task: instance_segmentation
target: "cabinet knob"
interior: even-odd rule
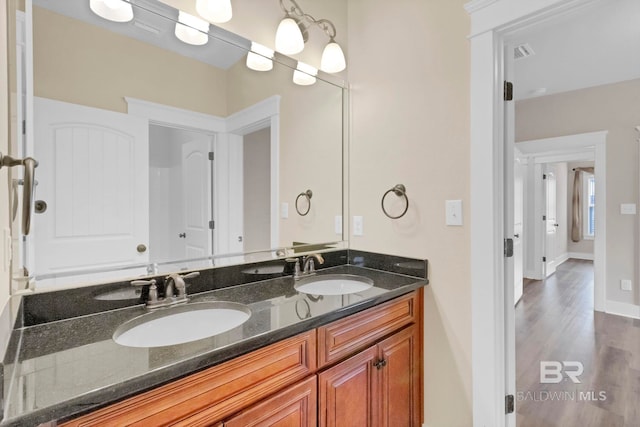
[[[374,362],[374,366],[378,369],[382,369],[387,364],[386,360],[382,359],[375,363]]]

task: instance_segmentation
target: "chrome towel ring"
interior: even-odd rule
[[[38,165],[37,161],[31,157],[27,157],[23,159],[17,159],[7,155],[3,155],[0,152],[0,168],[5,167],[24,166],[25,169],[23,181],[23,189],[22,208],[23,212],[22,219],[22,234],[26,236],[30,232],[32,208],[34,201],[35,178],[34,180],[35,169]]]
[[[301,216],[305,216],[309,213],[311,206],[311,199],[313,194],[311,190],[309,189],[304,192],[300,193],[296,198],[295,202],[295,206],[297,213]],[[304,197],[307,201],[307,207],[306,211],[302,212],[301,211],[298,205],[300,197]]]
[[[398,219],[404,216],[408,210],[409,206],[409,200],[406,193],[406,187],[402,184],[397,184],[392,188],[385,192],[382,198],[381,202],[381,206],[383,211],[386,216],[392,219]],[[389,214],[385,208],[384,202],[387,195],[392,192],[398,197],[404,197],[405,201],[405,207],[402,213],[397,216],[393,216]]]

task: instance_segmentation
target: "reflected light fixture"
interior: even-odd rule
[[[248,52],[246,62],[247,67],[253,70],[260,71],[270,71],[273,67],[273,60],[272,60],[274,53],[272,49],[252,41],[251,50]]]
[[[280,5],[285,14],[285,16],[280,23],[276,32],[275,46],[277,51],[287,55],[299,53],[304,49],[304,44],[308,39],[308,28],[315,25],[322,29],[329,38],[329,42],[323,51],[320,69],[325,72],[330,73],[340,72],[346,68],[346,62],[344,54],[339,44],[335,41],[336,33],[335,25],[330,21],[326,19],[317,19],[303,11],[295,0],[280,0]],[[290,3],[289,7],[285,6],[285,2]]]
[[[215,23],[225,23],[232,19],[232,8],[230,0],[196,0],[196,10],[201,17],[210,22]]]
[[[175,27],[175,34],[177,38],[186,43],[194,45],[205,45],[208,41],[208,37],[209,23],[199,18],[179,10],[178,22]]]
[[[121,0],[90,0],[90,9],[97,15],[105,19],[116,22],[127,22],[133,20],[133,11],[131,3]]]
[[[316,81],[317,69],[305,63],[298,61],[296,69],[293,74],[293,82],[296,84],[306,86],[314,84]]]

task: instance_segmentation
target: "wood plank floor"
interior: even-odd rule
[[[569,260],[558,267],[556,273],[543,281],[525,281],[524,295],[516,308],[516,405],[517,427],[636,427],[640,426],[640,320],[611,315],[593,311],[593,265],[591,261]],[[576,361],[583,364],[584,372],[578,378],[581,383],[574,383],[566,373],[558,384],[542,384],[540,376],[540,361]],[[578,368],[568,367],[567,371],[574,371]]]

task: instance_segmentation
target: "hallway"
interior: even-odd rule
[[[518,427],[582,427],[586,426],[619,427],[635,427],[640,426],[640,320],[611,315],[593,311],[593,262],[571,259],[559,266],[555,274],[543,281],[525,281],[524,294],[516,309],[516,406]],[[565,362],[562,380],[559,376],[559,362]],[[547,368],[541,374],[541,361],[548,361]],[[580,373],[581,366],[585,369]]]

